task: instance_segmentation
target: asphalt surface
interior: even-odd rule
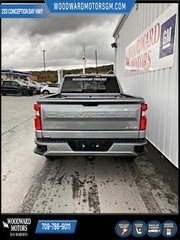
[[[2,96],[2,163],[1,167],[2,197],[2,205],[1,209],[3,213],[178,213],[178,170],[173,166],[154,149],[149,143],[147,149],[147,154],[139,157],[134,161],[128,160],[124,158],[102,157],[98,157],[94,159],[90,159],[83,157],[70,157],[58,158],[52,161],[47,160],[43,157],[33,153],[34,145],[34,133],[33,118],[34,114],[32,106],[38,96],[29,97],[13,96]]]

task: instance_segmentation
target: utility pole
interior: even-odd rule
[[[98,72],[97,66],[98,68],[97,63],[97,50],[95,50],[95,60],[96,70],[96,75]]]
[[[85,54],[85,45],[83,45],[83,74],[85,74],[86,63]]]
[[[63,77],[63,69],[62,68],[57,70],[58,82],[59,83],[62,81]]]
[[[42,50],[43,54],[43,58],[44,68],[44,72],[46,68],[45,61],[45,54],[46,50]]]

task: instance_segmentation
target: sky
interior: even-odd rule
[[[113,39],[112,35],[120,16],[116,15],[96,15],[91,14],[87,15],[57,15],[44,19],[3,19],[2,22],[2,68],[8,68],[18,70],[25,70],[29,71],[38,70],[43,70],[43,54],[42,50],[46,50],[45,55],[46,70],[68,69],[77,68],[82,68],[83,44],[85,45],[86,67],[90,66],[95,67],[95,50],[97,50],[98,62],[98,66],[110,64],[114,63],[114,50],[111,46]]]

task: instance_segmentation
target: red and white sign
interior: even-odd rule
[[[141,34],[131,43],[126,47],[125,52],[125,70],[136,71],[134,72],[143,71],[150,71],[154,70],[168,67],[172,67],[174,63],[175,39],[176,32],[177,18],[177,4],[173,4],[161,15]]]

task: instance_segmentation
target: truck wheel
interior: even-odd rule
[[[22,90],[21,92],[22,96],[29,96],[29,92],[26,90]]]
[[[44,92],[43,90],[43,95],[49,95],[51,93],[47,90],[45,90]]]

